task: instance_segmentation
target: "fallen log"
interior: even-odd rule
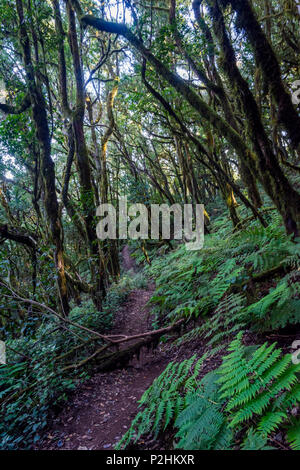
[[[138,356],[141,348],[153,346],[159,343],[160,337],[167,333],[179,330],[185,321],[186,320],[180,320],[173,325],[157,330],[155,330],[138,335],[132,336],[127,336],[119,340],[98,349],[89,356],[78,363],[69,365],[63,368],[60,372],[64,372],[71,369],[77,369],[85,365],[89,362],[94,362],[97,372],[105,372],[114,369],[122,368],[126,367],[132,358],[136,355]],[[100,354],[113,346],[120,347],[123,343],[135,340],[136,339],[142,339],[125,349],[118,349],[117,351],[109,353],[99,357]]]

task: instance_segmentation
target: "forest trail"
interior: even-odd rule
[[[111,450],[128,428],[138,409],[137,401],[154,380],[165,368],[168,362],[167,358],[156,350],[149,351],[144,348],[141,352],[139,358],[134,358],[126,369],[97,374],[78,388],[65,407],[53,420],[37,449],[88,450]],[[149,330],[149,309],[146,304],[152,295],[154,288],[154,284],[149,284],[147,289],[137,289],[131,292],[127,300],[117,314],[113,334],[135,335]],[[123,266],[126,271],[135,271],[136,266],[127,246],[122,250]]]

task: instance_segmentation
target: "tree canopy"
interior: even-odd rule
[[[285,242],[297,245],[300,234],[300,112],[300,59],[299,6],[295,0],[103,0],[0,0],[0,87],[0,239],[1,297],[0,328],[5,338],[35,332],[40,323],[39,311],[45,309],[70,327],[69,313],[87,297],[97,313],[105,311],[111,286],[120,280],[119,252],[123,245],[122,240],[99,240],[96,231],[97,221],[96,211],[99,204],[112,203],[116,208],[120,197],[126,196],[131,203],[144,203],[150,212],[150,204],[205,204],[205,234],[214,233],[213,219],[222,211],[230,221],[230,232],[237,234],[252,224],[273,236],[270,228],[275,220],[285,233]],[[142,240],[135,242],[147,265],[152,265],[151,251],[153,247],[172,250],[177,244],[160,236],[160,240],[152,244]],[[281,265],[271,267],[277,274],[285,269]]]

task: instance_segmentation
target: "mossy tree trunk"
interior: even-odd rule
[[[62,310],[64,315],[68,315],[70,309],[69,305],[67,284],[65,270],[64,253],[63,232],[56,192],[55,183],[55,170],[54,163],[51,157],[51,138],[48,123],[46,105],[39,81],[35,73],[35,69],[32,60],[30,42],[26,26],[22,0],[16,0],[16,7],[19,23],[19,32],[20,44],[22,49],[27,85],[31,102],[32,114],[36,129],[36,133],[40,148],[41,164],[41,168],[44,185],[44,198],[46,211],[50,227],[50,232],[55,248],[54,258],[57,271],[57,279],[59,296]]]
[[[78,43],[75,15],[70,1],[68,0],[67,5],[68,24],[69,28],[68,34],[71,53],[72,55],[74,72],[76,80],[76,105],[74,111],[72,111],[72,121],[75,143],[75,151],[79,175],[81,203],[89,249],[93,259],[93,267],[92,272],[94,281],[97,285],[95,302],[97,307],[101,310],[102,300],[106,294],[106,287],[107,283],[106,274],[106,269],[103,254],[96,234],[95,211],[96,213],[95,202],[95,198],[89,159],[89,154],[85,139],[84,126],[85,102],[86,97],[85,94],[84,77]]]

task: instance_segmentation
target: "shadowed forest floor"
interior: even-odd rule
[[[134,358],[126,369],[96,374],[76,391],[64,409],[59,412],[50,425],[37,449],[94,450],[112,449],[128,428],[138,409],[137,401],[160,373],[164,370],[170,359],[158,349],[148,350],[141,350],[140,358]],[[146,305],[153,293],[154,285],[150,283],[146,289],[137,289],[131,292],[127,300],[117,314],[113,334],[133,335],[145,332],[151,328],[149,318],[149,309]],[[126,271],[136,270],[136,266],[127,246],[122,251],[123,266]]]

